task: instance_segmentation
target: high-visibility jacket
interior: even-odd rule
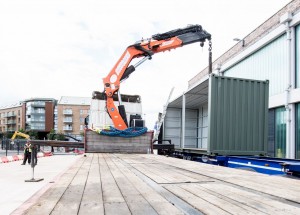
[[[31,144],[27,144],[27,142],[24,146],[24,152],[25,154],[27,148],[29,152],[30,152],[31,154],[32,150]]]

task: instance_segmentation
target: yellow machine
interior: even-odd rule
[[[14,144],[14,138],[15,140],[16,136],[20,136],[25,138],[26,139],[30,140],[30,136],[21,132],[17,131],[15,131],[11,139],[11,144]]]

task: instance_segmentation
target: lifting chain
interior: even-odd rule
[[[210,38],[209,43],[209,49],[208,47],[209,55],[209,71],[208,71],[210,75],[212,72],[212,43]]]

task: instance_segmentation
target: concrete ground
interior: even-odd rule
[[[22,161],[17,161],[8,163],[4,163],[0,164],[0,201],[1,215],[16,214],[21,214],[22,211],[33,204],[35,200],[41,195],[52,185],[58,180],[60,175],[76,162],[83,155],[65,154],[61,154],[48,157],[43,157],[38,159],[38,165],[34,169],[34,179],[38,179],[43,178],[44,180],[37,182],[25,182],[25,181],[33,178],[33,172],[31,166],[27,164],[25,165],[21,165]]]

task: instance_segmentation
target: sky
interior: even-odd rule
[[[61,96],[68,96],[91,97],[93,91],[103,91],[104,87],[102,79],[106,77],[127,47],[144,38],[148,38],[155,34],[179,28],[183,28],[190,24],[199,24],[212,35],[213,50],[213,61],[237,43],[232,38],[243,38],[287,4],[290,0],[157,0],[148,1],[142,0],[0,0],[0,72],[1,76],[0,93],[0,106],[36,97],[60,99]],[[137,68],[131,76],[121,84],[120,89],[121,94],[140,95],[142,99],[143,116],[149,129],[153,129],[158,113],[162,111],[173,86],[172,100],[187,90],[189,81],[208,65],[208,43],[202,49],[197,42],[171,51],[157,54]]]

